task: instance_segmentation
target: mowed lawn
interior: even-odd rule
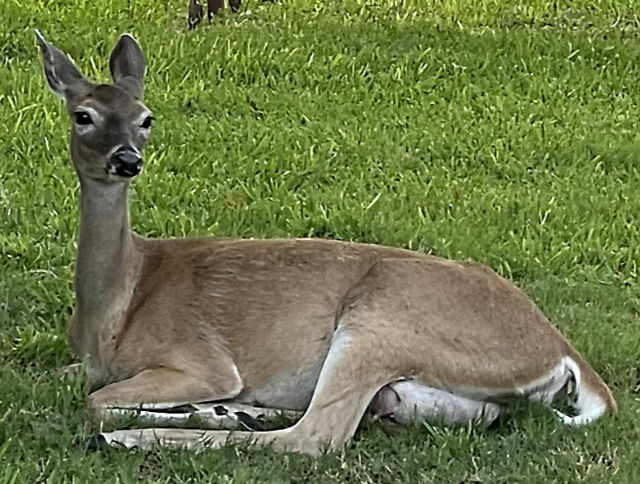
[[[510,0],[393,1],[379,0],[245,2],[239,15],[228,14],[193,32],[186,32],[186,0],[156,1],[0,0],[0,473],[0,483],[67,482],[235,482],[637,482],[640,465],[640,377],[639,190],[640,8],[638,1],[530,1],[516,7]],[[73,306],[73,274],[78,215],[78,185],[68,157],[68,123],[63,105],[46,87],[32,28],[72,55],[83,72],[97,80],[107,80],[108,54],[121,32],[134,33],[148,55],[147,102],[157,120],[146,155],[148,169],[132,187],[132,228],[146,236],[318,237],[384,244],[486,263],[524,289],[612,387],[621,411],[583,429],[563,427],[548,411],[527,404],[489,430],[419,425],[403,428],[365,425],[345,452],[314,459],[239,446],[195,454],[184,451],[127,452],[115,450],[88,452],[82,442],[96,430],[84,408],[87,382],[60,377],[60,368],[74,361],[65,340],[65,328]]]

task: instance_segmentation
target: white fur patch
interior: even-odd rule
[[[393,417],[403,424],[417,419],[443,421],[449,424],[462,424],[466,423],[479,424],[490,424],[501,414],[501,407],[494,403],[479,401],[460,396],[413,381],[407,381],[392,382],[390,386],[396,393],[400,400],[393,413]]]
[[[598,395],[582,384],[581,370],[573,359],[567,357],[563,359],[573,375],[576,383],[576,400],[575,404],[578,414],[574,416],[568,416],[556,410],[554,411],[562,421],[568,425],[580,425],[587,424],[595,420],[605,413],[607,409],[606,402]]]

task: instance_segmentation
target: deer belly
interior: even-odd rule
[[[235,400],[244,403],[263,407],[293,410],[305,410],[308,406],[314,391],[322,365],[322,360],[293,372],[282,372],[272,377],[260,385],[252,388],[246,388]]]

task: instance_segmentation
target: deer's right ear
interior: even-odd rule
[[[65,54],[44,39],[44,38],[36,28],[34,31],[42,54],[45,77],[50,88],[54,93],[66,100],[68,98],[80,93],[85,92],[91,88],[92,84],[86,80]]]

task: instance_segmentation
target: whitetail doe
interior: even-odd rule
[[[80,223],[75,285],[77,303],[68,333],[72,349],[86,362],[90,380],[98,389],[89,395],[88,404],[101,420],[132,414],[152,428],[118,430],[99,434],[96,442],[120,447],[179,446],[198,449],[240,442],[271,444],[277,449],[316,454],[326,448],[339,449],[350,440],[365,413],[402,422],[424,419],[450,423],[490,424],[519,397],[551,405],[557,395],[575,392],[575,416],[554,412],[567,424],[585,424],[616,408],[611,392],[599,376],[519,289],[481,264],[453,261],[390,247],[312,239],[256,240],[201,238],[153,240],[134,235],[129,226],[127,195],[129,183],[143,167],[142,148],[149,135],[153,116],[142,102],[146,61],[137,42],[130,35],[122,35],[109,58],[113,84],[95,84],[84,78],[65,55],[36,32],[48,84],[66,103],[71,122],[71,157],[80,181]],[[237,431],[239,425],[255,430],[261,419],[281,410],[303,414],[292,427],[270,431]],[[196,415],[201,423],[200,429],[173,428]]]

